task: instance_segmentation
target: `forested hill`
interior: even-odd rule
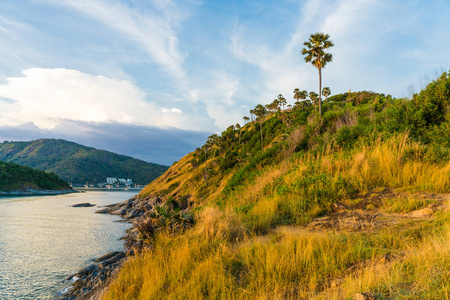
[[[73,183],[97,183],[104,182],[107,177],[130,178],[137,184],[147,184],[162,174],[167,168],[166,166],[150,163],[127,156],[121,155],[106,151],[88,147],[64,140],[58,139],[40,139],[28,142],[4,142],[0,144],[0,160],[7,162],[11,162],[36,169],[49,172],[53,172],[63,179]]]
[[[29,189],[38,190],[69,190],[71,189],[68,183],[61,179],[55,173],[48,173],[30,168],[21,166],[13,163],[0,162],[0,192],[21,191]]]

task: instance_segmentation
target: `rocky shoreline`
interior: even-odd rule
[[[72,190],[40,190],[30,189],[26,189],[24,190],[17,190],[8,192],[2,191],[0,191],[0,196],[7,196],[5,197],[12,196],[31,196],[50,195],[57,195],[73,193],[77,193],[77,191],[70,189]]]
[[[56,299],[61,300],[95,300],[100,298],[106,290],[112,280],[119,271],[128,257],[134,255],[134,248],[139,245],[138,230],[133,226],[126,231],[126,235],[121,239],[124,240],[126,250],[123,252],[112,252],[94,260],[92,264],[67,278],[66,283],[71,285],[57,293]],[[156,205],[160,205],[164,202],[160,197],[139,198],[137,195],[129,199],[116,204],[108,205],[101,209],[96,211],[96,213],[106,214],[119,215],[127,222],[134,224],[138,223],[144,218],[146,214],[152,211]]]

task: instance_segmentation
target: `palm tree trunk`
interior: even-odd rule
[[[322,117],[321,110],[321,93],[322,95],[321,90],[322,90],[321,85],[321,68],[319,68],[319,115],[320,119]]]
[[[264,152],[263,143],[262,127],[262,122],[260,118],[260,129],[261,143],[261,147],[262,153]]]

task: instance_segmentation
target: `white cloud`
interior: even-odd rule
[[[179,79],[184,78],[186,74],[182,66],[184,56],[180,51],[178,45],[178,39],[175,31],[173,27],[182,17],[178,12],[174,4],[167,1],[154,1],[157,11],[154,13],[143,13],[137,9],[133,9],[126,5],[114,1],[88,0],[71,0],[59,1],[49,0],[51,3],[68,6],[81,12],[103,23],[104,25],[117,31],[129,40],[138,44],[144,48],[154,61],[162,65],[169,74]]]
[[[50,129],[55,127],[61,119],[73,120],[102,123],[114,122],[128,124],[155,126],[168,126],[189,129],[200,128],[200,125],[190,121],[188,117],[178,108],[166,108],[145,100],[147,94],[128,81],[111,79],[103,76],[96,76],[69,69],[51,69],[33,68],[23,71],[24,77],[9,77],[6,84],[0,85],[0,99],[4,97],[15,101],[0,101],[0,126],[14,126],[31,121],[40,128]]]

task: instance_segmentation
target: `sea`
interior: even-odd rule
[[[125,244],[119,239],[125,235],[125,230],[130,227],[130,223],[120,222],[120,217],[107,214],[95,214],[96,210],[105,205],[117,203],[128,199],[135,195],[136,191],[116,191],[112,192],[98,191],[87,191],[78,193],[50,196],[0,197],[0,300],[15,299],[54,299],[58,292],[68,287],[67,278],[81,269],[91,264],[93,260],[109,252],[123,250]],[[97,205],[93,207],[71,207],[71,205],[86,202]]]

